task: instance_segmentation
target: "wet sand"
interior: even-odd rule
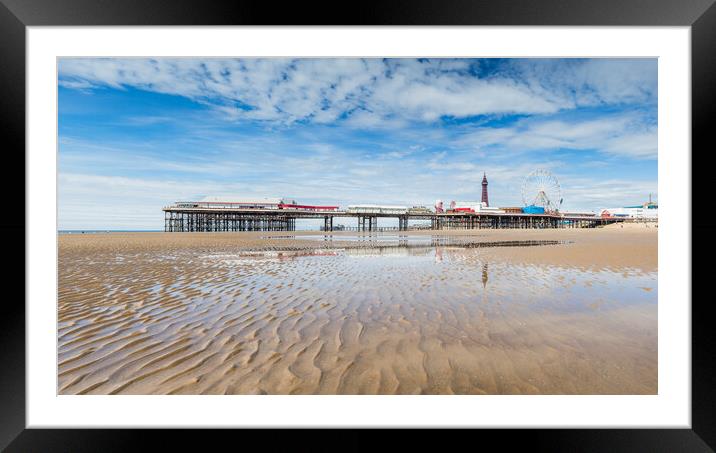
[[[355,233],[333,233],[329,238],[318,232],[150,233],[71,234],[59,236],[58,353],[58,394],[657,394],[657,228],[598,228],[594,229],[413,231],[406,236],[388,233],[365,237]],[[558,241],[548,245],[536,245],[542,241]]]

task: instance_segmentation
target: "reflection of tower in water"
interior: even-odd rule
[[[442,252],[442,248],[438,247],[436,247],[435,250],[435,262],[437,263],[441,263],[443,260]]]
[[[484,306],[488,304],[488,294],[486,288],[487,283],[488,279],[488,265],[487,263],[483,263],[482,270],[482,282],[483,286],[482,299],[482,305]]]

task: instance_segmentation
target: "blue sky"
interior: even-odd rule
[[[560,181],[566,210],[588,210],[641,203],[657,191],[657,59],[130,59],[81,59],[60,59],[58,87],[59,169],[59,229],[162,229],[162,207],[179,200],[194,200],[210,195],[295,198],[298,202],[327,204],[376,203],[432,206],[436,200],[479,200],[483,171],[488,175],[491,206],[522,206],[520,186],[524,177],[536,168],[548,168]]]

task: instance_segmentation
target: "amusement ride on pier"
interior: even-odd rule
[[[342,210],[337,206],[298,204],[295,200],[283,198],[239,199],[228,199],[220,197],[209,197],[193,202],[182,201],[163,208],[165,215],[165,232],[277,231],[295,231],[297,219],[323,219],[322,231],[335,231],[334,218],[357,218],[357,231],[378,231],[377,218],[398,218],[398,231],[408,231],[410,220],[430,221],[430,229],[531,228],[590,228],[616,222],[625,221],[623,217],[597,216],[593,213],[562,213],[559,209],[562,203],[561,190],[557,179],[547,170],[535,170],[525,178],[522,188],[523,208],[498,208],[489,206],[486,173],[483,177],[481,202],[451,202],[449,209],[444,209],[442,201],[438,200],[433,210],[422,206],[350,205]]]

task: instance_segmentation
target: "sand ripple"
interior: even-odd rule
[[[624,266],[562,266],[514,258],[519,251],[504,252],[489,248],[451,247],[385,248],[319,247],[279,250],[275,244],[263,251],[236,244],[140,248],[124,236],[91,246],[60,243],[58,341],[58,392],[64,394],[618,394],[656,393],[657,336],[656,331],[657,275],[655,269]]]

